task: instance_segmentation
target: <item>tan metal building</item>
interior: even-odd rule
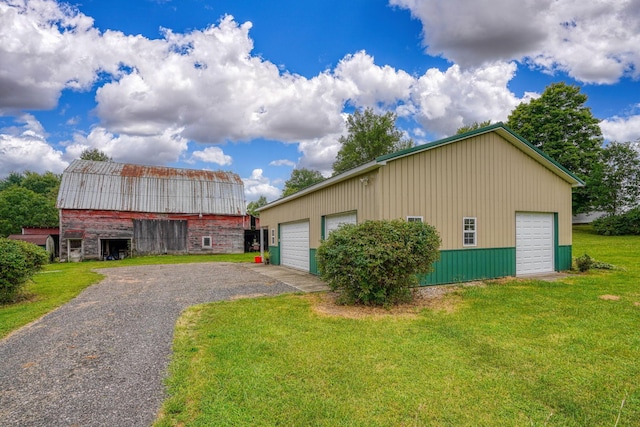
[[[498,124],[387,155],[269,204],[261,209],[261,227],[268,229],[271,262],[318,274],[315,253],[324,237],[341,224],[362,222],[368,220],[403,218],[410,221],[424,221],[436,227],[442,239],[441,258],[434,266],[435,271],[421,278],[423,284],[448,283],[478,279],[542,273],[569,269],[571,264],[572,230],[572,187],[585,185],[581,180],[502,124]]]

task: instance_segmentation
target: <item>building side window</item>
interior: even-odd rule
[[[211,248],[212,246],[212,240],[210,236],[203,236],[202,239],[202,247],[205,248]]]
[[[271,229],[271,243],[269,243],[273,246],[275,246],[275,229]]]
[[[407,222],[418,222],[422,223],[423,221],[423,217],[421,216],[407,216],[406,218]]]
[[[477,246],[477,219],[474,217],[464,217],[463,220],[463,246]]]

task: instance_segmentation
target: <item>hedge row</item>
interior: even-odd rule
[[[0,238],[0,304],[15,302],[23,287],[36,271],[40,270],[48,261],[48,255],[45,250],[31,243],[4,238]]]
[[[636,207],[621,215],[612,215],[600,218],[594,221],[592,225],[596,233],[603,235],[640,235],[640,207]]]

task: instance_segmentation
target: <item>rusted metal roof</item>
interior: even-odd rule
[[[238,174],[229,172],[197,170],[80,160],[76,160],[63,172],[57,203],[59,209],[111,210],[156,213],[216,214],[231,215],[245,215],[244,185]]]

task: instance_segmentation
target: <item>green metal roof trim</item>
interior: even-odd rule
[[[575,187],[580,187],[585,185],[584,181],[582,180],[525,139],[506,126],[501,122],[464,133],[439,140],[422,145],[410,148],[376,158],[375,161],[379,163],[386,163],[387,161],[411,155],[417,152],[429,150],[437,147],[456,142],[485,133],[496,132],[519,148],[538,160]]]

